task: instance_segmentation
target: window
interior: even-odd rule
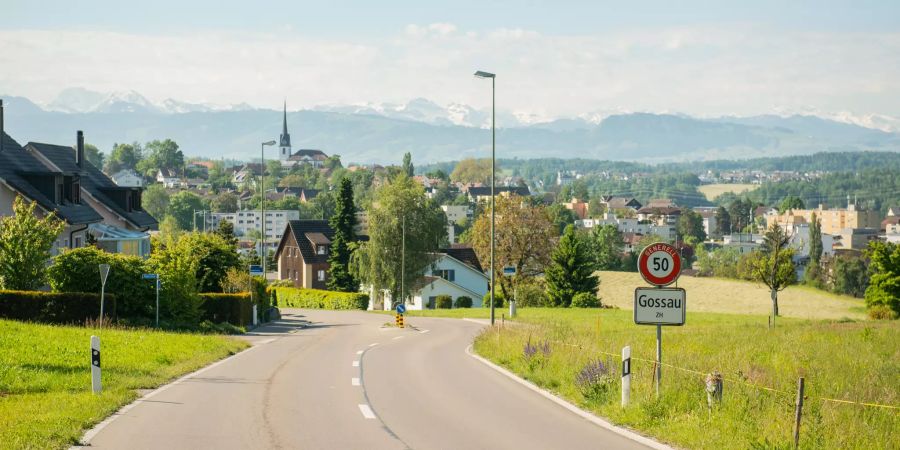
[[[317,274],[318,280],[319,281],[325,281],[325,270],[318,270]]]
[[[295,280],[299,280],[299,275],[297,270],[294,270],[293,273],[293,279]]]
[[[322,245],[318,246],[317,247],[317,254],[320,255],[325,255],[326,253],[326,246]]]
[[[78,248],[82,247],[82,238],[80,237],[75,237],[74,240],[74,248]]]
[[[435,271],[435,275],[446,280],[451,282],[455,281],[455,270],[449,269],[443,269]]]
[[[72,186],[72,192],[71,199],[72,203],[76,204],[80,204],[80,183],[78,182],[74,182]]]

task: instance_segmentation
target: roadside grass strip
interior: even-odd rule
[[[684,327],[664,327],[661,390],[660,398],[655,396],[654,382],[656,327],[634,325],[631,311],[617,310],[521,308],[518,320],[521,326],[488,328],[474,340],[475,352],[531,382],[611,421],[678,447],[708,449],[733,448],[792,448],[798,377],[806,378],[805,402],[800,427],[801,448],[896,448],[900,421],[900,349],[895,342],[900,333],[900,322],[813,321],[780,317],[775,330],[768,329],[766,317],[689,312]],[[621,407],[621,349],[628,344],[632,350],[631,404]],[[705,377],[712,372],[720,372],[724,381],[722,401],[708,404]]]
[[[90,335],[98,335],[98,330],[90,328],[55,326],[0,320],[0,448],[66,448],[77,444],[84,431],[138,397],[138,389],[153,389],[183,374],[194,371],[214,361],[238,352],[249,346],[245,342],[227,337],[181,333],[171,333],[146,330],[104,329],[101,335],[103,392],[98,395],[92,394],[90,372]]]

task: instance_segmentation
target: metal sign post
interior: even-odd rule
[[[509,314],[511,319],[515,317],[516,312],[517,288],[514,284],[514,294],[513,298],[509,302]],[[516,275],[517,271],[515,266],[504,266],[502,270],[503,271],[503,275],[510,278]]]
[[[109,264],[100,264],[99,267],[101,282],[101,297],[100,310],[99,327],[102,332],[102,325],[104,312],[104,308],[105,286],[109,272],[110,268]]]
[[[686,301],[686,294],[683,288],[663,288],[677,281],[681,271],[681,263],[680,254],[674,246],[666,243],[653,243],[641,251],[638,261],[638,269],[642,276],[647,282],[656,286],[655,288],[636,288],[634,304],[634,323],[641,325],[656,325],[656,348],[655,385],[657,397],[659,396],[660,388],[662,357],[662,326],[680,326],[685,323]]]

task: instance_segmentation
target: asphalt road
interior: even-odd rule
[[[114,418],[88,440],[91,448],[103,449],[406,449],[629,449],[646,447],[585,420],[472,358],[464,350],[483,326],[472,322],[449,319],[407,318],[407,322],[419,330],[380,327],[393,317],[360,312],[285,310],[283,321],[261,328],[247,337],[255,347],[155,393]]]

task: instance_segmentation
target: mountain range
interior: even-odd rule
[[[678,114],[613,111],[597,111],[574,117],[551,120],[498,110],[497,155],[505,158],[574,157],[651,162],[662,162],[792,155],[828,151],[900,151],[900,120],[885,116],[837,117],[804,114],[742,117],[699,118]],[[66,89],[51,102],[41,105],[24,97],[1,96],[6,107],[6,131],[18,140],[63,144],[74,141],[75,130],[84,130],[87,141],[107,152],[114,143],[173,138],[187,155],[215,158],[249,159],[257,156],[260,142],[276,138],[281,131],[282,111],[256,108],[246,104],[219,105],[184,102],[172,99],[154,103],[135,91],[106,94],[79,88]],[[421,97],[402,104],[326,105],[288,113],[288,124],[294,148],[318,148],[329,154],[340,154],[345,162],[374,163],[397,163],[404,152],[411,152],[415,162],[424,163],[490,155],[490,111],[456,103],[443,106]]]

